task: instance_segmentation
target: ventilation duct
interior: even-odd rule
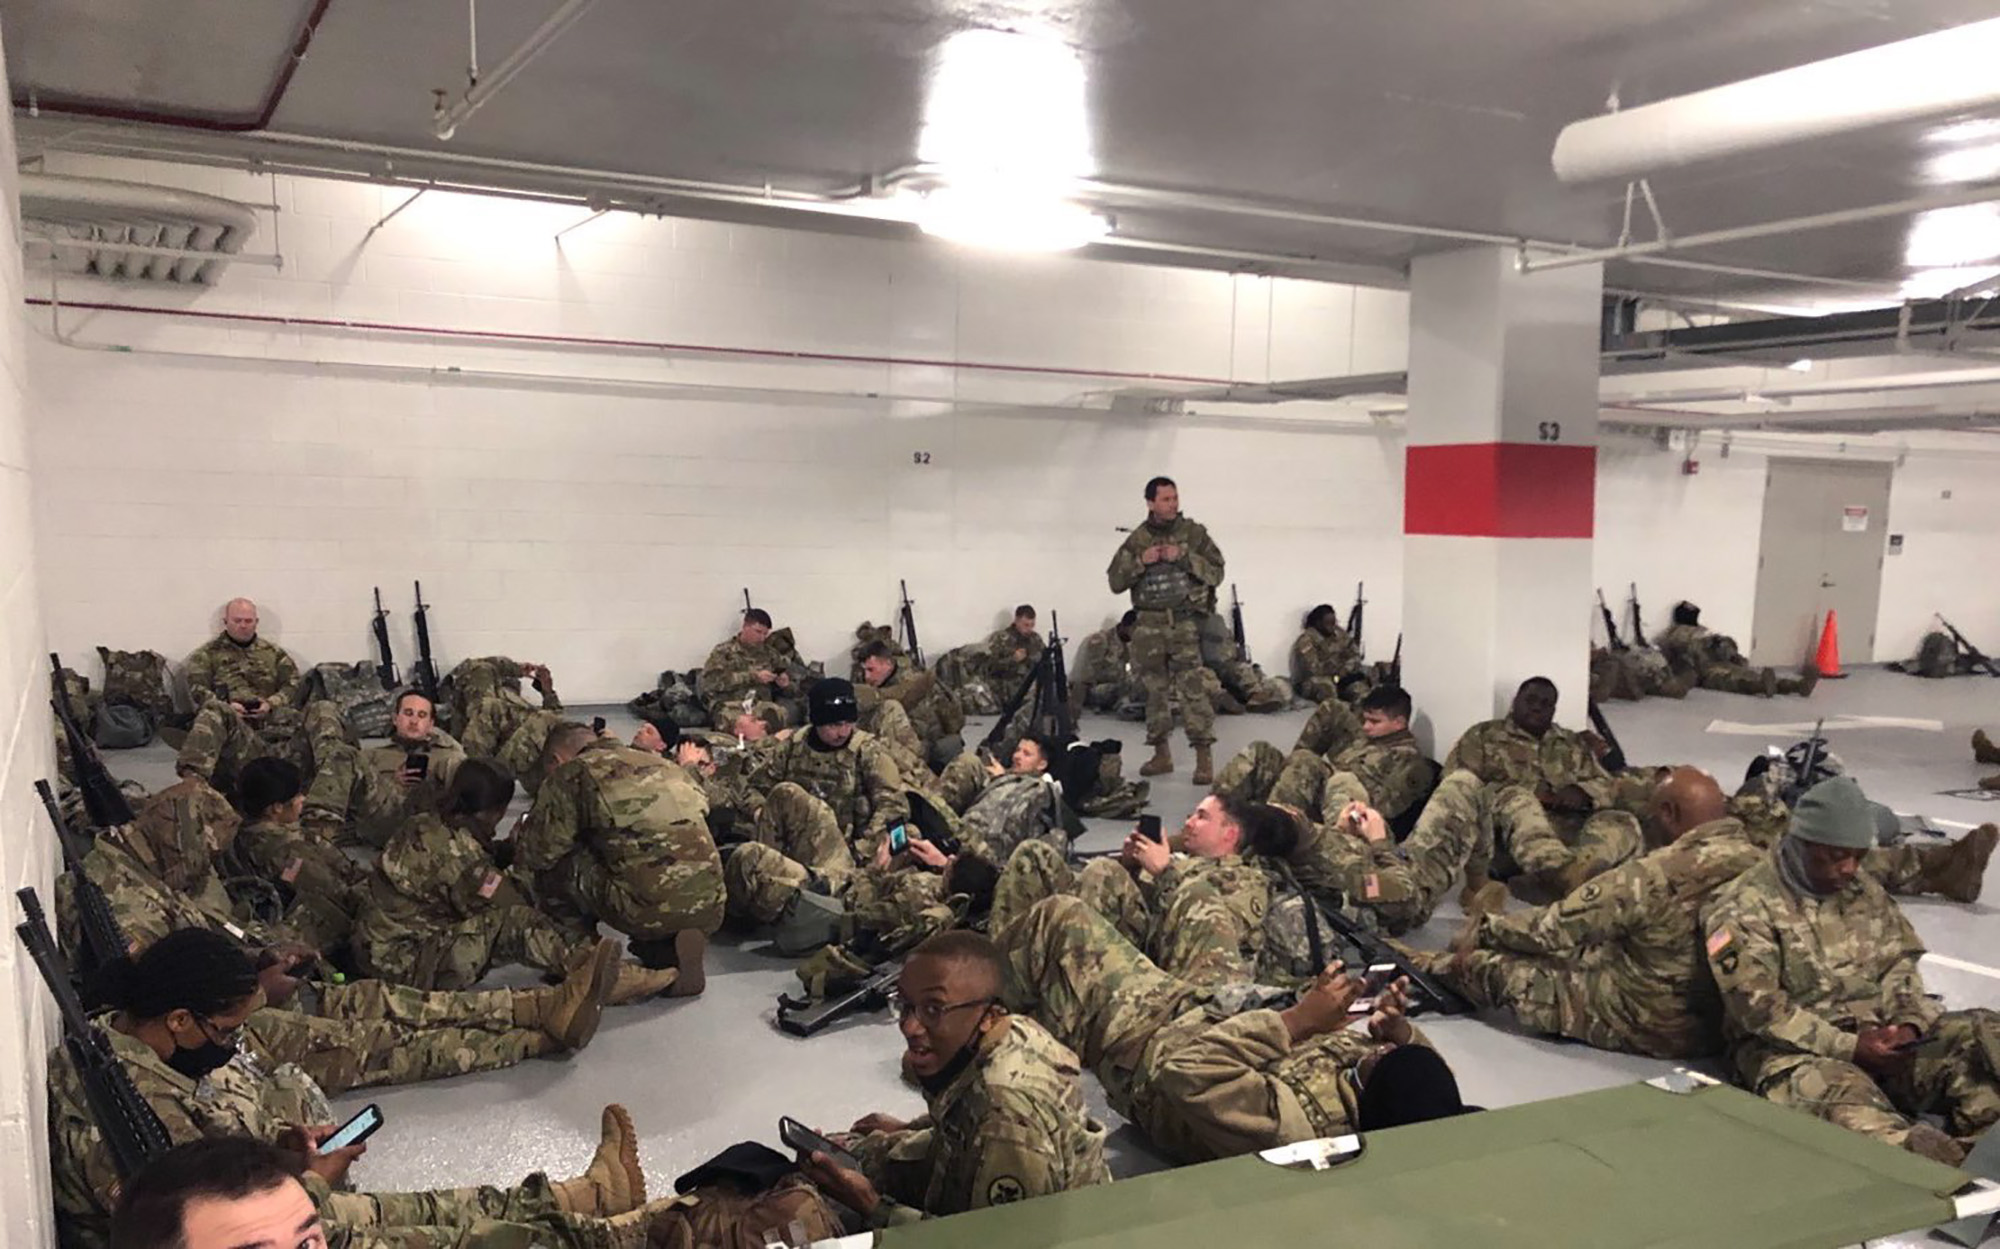
[[[23,245],[31,259],[66,273],[162,282],[213,284],[224,265],[243,250],[257,228],[255,211],[241,203],[196,192],[122,181],[24,172],[19,177]]]

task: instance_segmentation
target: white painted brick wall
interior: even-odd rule
[[[53,775],[46,661],[31,520],[27,378],[21,320],[9,317],[0,326],[0,894],[0,917],[0,1024],[0,1156],[16,1160],[0,1169],[0,1244],[25,1247],[53,1244],[46,1140],[45,1058],[54,1037],[52,1004],[12,931],[19,916],[14,891],[32,885],[52,908],[53,837],[32,786],[36,779]],[[24,291],[16,226],[15,145],[10,116],[0,121],[0,191],[8,208],[0,217],[0,300],[16,306]]]
[[[1280,663],[1305,608],[1369,582],[1374,650],[1385,655],[1401,622],[1401,438],[1393,432],[1338,432],[1293,406],[1169,418],[1105,413],[1105,395],[1135,381],[899,363],[793,360],[448,341],[69,311],[63,329],[91,343],[252,357],[236,363],[79,351],[32,338],[46,616],[52,642],[79,655],[98,642],[184,654],[212,631],[218,604],[239,592],[261,601],[269,633],[305,661],[366,656],[369,587],[382,584],[406,662],[410,580],[425,581],[442,661],[499,650],[552,663],[572,699],[624,698],[665,668],[692,666],[730,628],[741,585],[795,629],[809,655],[837,656],[859,619],[886,620],[907,577],[931,650],[983,635],[1018,600],[1058,609],[1074,635],[1119,611],[1101,572],[1149,474],[1170,473],[1228,553],[1259,659]],[[213,291],[66,282],[65,299],[935,361],[1256,380],[1401,369],[1407,359],[1407,300],[1398,292],[1047,257],[1027,259],[706,222],[608,216],[553,241],[579,209],[430,193],[372,232],[409,191],[123,162],[69,160],[56,170],[177,182],[260,205],[276,200],[283,271],[238,266]],[[1704,451],[1701,476],[1682,478],[1676,454],[1614,441],[1601,459],[1596,567],[1608,593],[1636,578],[1656,624],[1677,597],[1696,597],[1716,626],[1749,637],[1764,456]],[[1884,578],[1881,655],[1908,651],[1937,606],[1982,637],[2000,636],[2000,588],[1948,572],[1976,566],[2000,518],[1994,459],[1912,459],[1898,480],[1890,522],[1911,544]],[[564,382],[474,383],[451,368],[632,379],[630,387]]]

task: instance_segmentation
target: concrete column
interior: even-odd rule
[[[1517,271],[1513,249],[1491,247],[1421,257],[1412,266],[1405,502],[1404,678],[1439,759],[1469,725],[1503,713],[1520,681],[1541,674],[1555,681],[1562,695],[1557,719],[1571,728],[1585,724],[1591,611],[1601,266],[1583,266],[1524,275]]]

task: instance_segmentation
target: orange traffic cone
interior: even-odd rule
[[[1826,615],[1815,658],[1813,662],[1821,679],[1842,679],[1846,675],[1839,668],[1837,616],[1835,611],[1829,610]]]

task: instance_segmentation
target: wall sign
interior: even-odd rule
[[[1869,510],[1866,506],[1849,505],[1844,507],[1842,513],[1842,529],[1846,532],[1864,532],[1868,530]]]

